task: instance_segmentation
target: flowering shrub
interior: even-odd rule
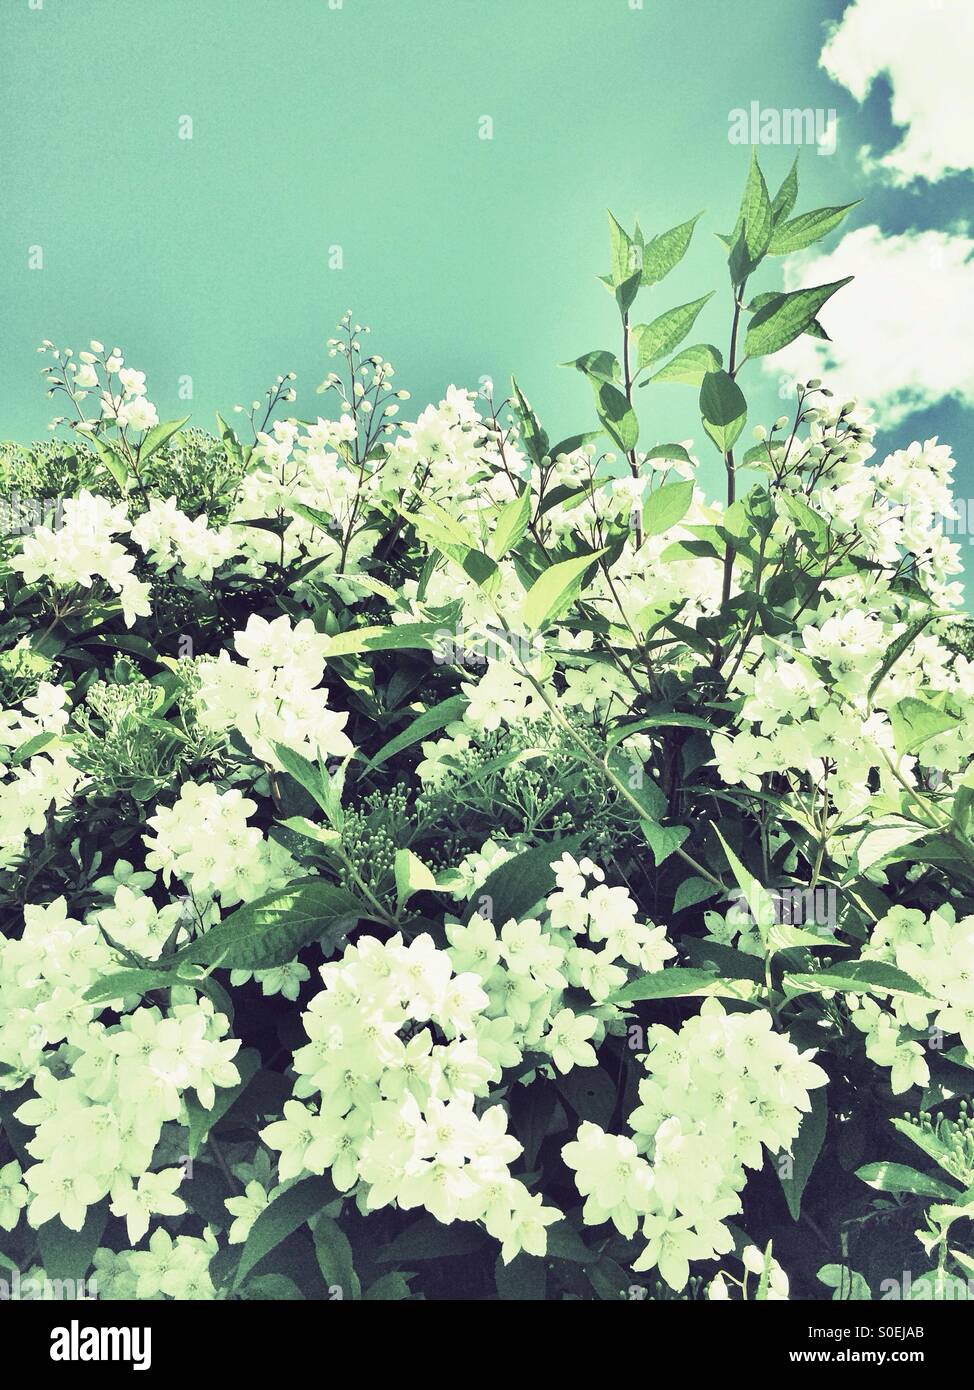
[[[160,415],[119,348],[42,349],[72,442],[4,448],[0,690],[0,1260],[35,1277],[91,1279],[103,1299],[885,1297],[906,1272],[926,1297],[974,1272],[968,1210],[974,1175],[967,1100],[974,1084],[974,663],[950,519],[952,456],[936,439],[875,459],[870,413],[812,380],[743,453],[745,364],[820,328],[818,310],[841,285],[753,295],[746,287],[768,258],[801,250],[840,224],[847,207],[795,215],[796,171],[772,199],[755,160],[728,247],[732,295],[729,351],[688,339],[705,297],[637,323],[636,302],[687,254],[696,219],[651,238],[611,221],[611,291],[622,345],[577,357],[596,399],[592,430],[552,443],[516,382],[509,401],[458,389],[401,425],[394,371],[346,314],[321,388],[338,418],[290,419],[291,376],[215,437]],[[686,382],[727,477],[723,501],[706,498],[689,441],[653,443],[642,386]]]

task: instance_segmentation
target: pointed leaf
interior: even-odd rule
[[[647,286],[660,282],[681,261],[689,247],[696,224],[702,214],[698,212],[696,216],[652,238],[643,248],[642,285]]]
[[[536,579],[522,602],[520,613],[520,624],[526,632],[537,632],[542,630],[564,611],[580,590],[584,575],[605,551],[604,547],[598,551],[577,556],[551,566]]]
[[[712,296],[712,292],[694,301],[672,308],[647,324],[635,326],[631,331],[638,355],[638,369],[642,370],[658,360],[670,354],[688,334],[702,309]]]
[[[640,387],[650,383],[677,382],[699,386],[707,373],[718,371],[722,368],[723,358],[719,350],[709,344],[696,344],[682,350],[657,372],[640,382]]]
[[[819,311],[829,298],[854,277],[846,277],[840,281],[779,295],[756,312],[750,321],[745,340],[745,354],[750,357],[764,356],[778,351],[803,333],[816,318]]]
[[[802,250],[815,243],[839,226],[851,210],[860,204],[861,199],[847,205],[820,208],[802,215],[790,221],[779,223],[775,228],[768,249],[769,255],[788,255]]]

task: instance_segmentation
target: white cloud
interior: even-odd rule
[[[887,236],[871,224],[848,233],[829,254],[794,256],[785,263],[785,285],[788,290],[837,281],[849,275],[857,277],[827,302],[819,318],[833,341],[825,342],[804,336],[775,356],[761,360],[767,371],[803,380],[818,376],[842,398],[855,397],[877,410],[878,423],[887,428],[912,413],[951,396],[974,408],[974,241],[967,236],[932,230]]]
[[[905,132],[899,144],[880,160],[872,161],[866,148],[867,165],[885,171],[895,184],[903,185],[921,177],[933,183],[949,173],[974,169],[974,78],[974,0],[854,0],[832,32],[819,61],[833,79],[841,83],[861,102],[878,76],[886,75],[891,87],[891,117]]]

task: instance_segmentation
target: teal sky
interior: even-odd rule
[[[877,221],[885,230],[946,225],[964,212],[970,186],[955,178],[917,195],[864,179],[855,154],[860,143],[891,144],[887,99],[875,92],[862,109],[816,65],[827,25],[842,13],[844,0],[648,0],[634,12],[628,0],[343,0],[159,0],[0,1],[5,90],[1,130],[0,283],[3,312],[0,435],[25,440],[43,435],[52,410],[42,391],[35,347],[43,337],[79,348],[91,337],[122,347],[129,364],[145,370],[162,419],[192,410],[195,423],[212,427],[214,412],[259,396],[278,372],[298,372],[298,414],[315,414],[322,400],[313,393],[327,367],[325,340],[346,308],[373,327],[373,342],[394,364],[417,409],[450,385],[517,377],[554,438],[592,425],[587,384],[556,364],[594,347],[618,347],[612,302],[594,277],[607,268],[606,208],[654,233],[707,208],[686,261],[663,285],[637,301],[640,319],[717,288],[694,337],[726,343],[729,288],[716,232],[730,226],[746,169],[747,151],[728,142],[728,112],[738,106],[835,107],[840,117],[840,146],[832,158],[803,153],[801,209],[867,198],[848,226]],[[639,393],[644,442],[694,437],[707,458],[692,389],[670,386]],[[948,404],[905,421],[896,431],[896,443],[939,431],[962,456],[973,435],[970,412]],[[752,375],[754,421],[779,414],[773,389]],[[766,147],[761,159],[773,188],[788,169],[794,150]],[[194,400],[182,408],[176,389],[181,375],[193,377]],[[30,246],[43,247],[44,270],[28,270]],[[344,269],[329,270],[329,247],[341,246]],[[494,139],[477,138],[482,116],[493,119]],[[193,118],[193,139],[177,138],[182,116]]]

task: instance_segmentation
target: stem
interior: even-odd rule
[[[648,819],[646,810],[607,764],[587,743],[551,700],[547,692],[521,662],[521,673],[540,697],[554,720],[577,745],[585,758],[637,812],[640,820]],[[724,883],[680,847],[673,851],[699,875],[718,888],[724,889]],[[504,623],[504,630],[510,636],[510,629]]]
[[[731,332],[728,362],[728,374],[733,380],[737,371],[737,343],[743,295],[746,283],[745,279],[735,293],[735,306]],[[724,563],[721,604],[725,605],[729,599],[732,582],[732,575],[735,553],[733,543],[728,539]],[[733,448],[724,452],[727,488],[727,509],[729,510],[736,500],[736,475]]]
[[[336,847],[333,851],[346,868],[356,885],[374,909],[376,914],[376,919],[389,926],[394,925],[394,921],[379,901],[364,882],[347,855],[342,848]]]

